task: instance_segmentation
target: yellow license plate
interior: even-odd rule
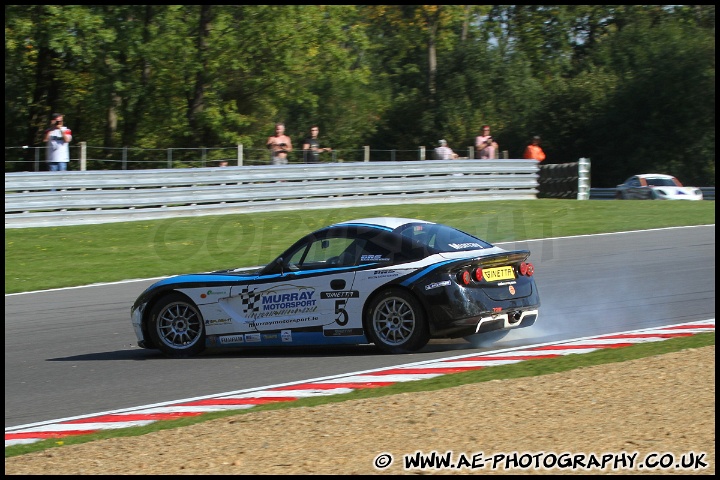
[[[482,270],[483,278],[487,281],[491,281],[510,280],[515,278],[513,268],[509,266],[504,267],[490,268]]]

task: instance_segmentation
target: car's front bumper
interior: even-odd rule
[[[145,337],[142,324],[143,315],[145,308],[147,304],[139,304],[141,305],[134,306],[131,310],[131,320],[134,331],[138,341],[137,344],[142,348],[147,348]]]

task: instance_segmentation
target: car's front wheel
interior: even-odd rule
[[[161,299],[152,310],[148,332],[154,344],[165,354],[170,357],[181,358],[194,356],[202,352],[205,348],[205,332],[203,318],[196,305],[183,295],[178,293],[172,293]]]
[[[415,351],[425,346],[429,340],[429,329],[425,313],[419,302],[409,293],[400,289],[390,289],[382,292],[371,301],[366,311],[366,326],[369,338],[379,349],[387,353],[407,353]]]

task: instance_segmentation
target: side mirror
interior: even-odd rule
[[[284,261],[282,257],[278,257],[267,265],[259,274],[270,274],[277,273],[284,274]]]

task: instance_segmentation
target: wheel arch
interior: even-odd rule
[[[363,323],[367,338],[381,351],[391,354],[410,353],[414,352],[425,346],[431,338],[429,330],[429,319],[425,306],[410,289],[402,286],[390,285],[380,289],[368,300],[367,308],[364,308]]]
[[[391,290],[401,290],[412,296],[419,304],[422,307],[424,315],[429,327],[430,323],[428,317],[428,309],[426,304],[411,288],[398,284],[387,284],[377,289],[370,295],[366,299],[362,309],[362,321],[363,329],[367,330],[369,327],[368,322],[369,318],[369,307],[377,297],[386,291]]]
[[[171,288],[154,291],[147,301],[142,315],[141,328],[146,345],[150,348],[158,348],[149,332],[151,317],[156,305],[169,295],[177,294],[182,296],[190,303],[194,305],[199,311],[199,308],[195,302],[187,295],[181,291]]]

